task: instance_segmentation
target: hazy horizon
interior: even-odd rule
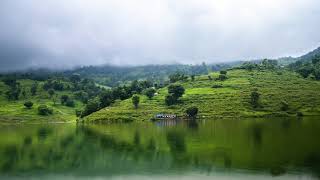
[[[320,46],[320,34],[318,30],[320,26],[320,2],[316,0],[264,0],[260,1],[250,0],[235,1],[231,0],[179,0],[175,1],[165,0],[160,1],[140,0],[133,1],[127,0],[72,0],[68,1],[56,0],[49,0],[45,1],[37,0],[20,1],[16,0],[2,0],[0,4],[0,60],[1,64],[0,71],[7,71],[34,68],[66,69],[79,66],[110,64],[115,65],[131,65],[170,64],[177,63],[184,64],[215,63],[266,58],[274,58],[290,56],[298,57]]]

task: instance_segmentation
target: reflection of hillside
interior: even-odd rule
[[[16,135],[21,131],[17,130],[8,131],[1,137],[12,137],[11,141],[0,144],[0,173],[19,174],[25,172],[39,172],[85,174],[91,173],[97,175],[132,174],[137,174],[147,172],[158,174],[174,171],[185,172],[196,170],[207,172],[217,169],[252,169],[266,171],[275,176],[291,171],[287,167],[300,168],[307,168],[316,173],[319,169],[319,155],[320,145],[317,140],[319,133],[320,125],[318,121],[287,120],[228,121],[219,120],[202,123],[185,121],[169,128],[158,128],[152,124],[134,124],[100,126],[82,125],[69,127],[59,126],[47,126],[33,127],[21,130],[22,135]]]

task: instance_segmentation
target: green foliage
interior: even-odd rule
[[[24,104],[24,105],[27,109],[31,109],[33,105],[34,104],[30,101],[26,101]]]
[[[195,75],[193,74],[189,77],[191,77],[191,81],[194,81],[195,79]]]
[[[62,95],[60,98],[62,106],[63,104],[64,106],[69,99],[69,96],[67,95]]]
[[[227,75],[227,71],[223,70],[221,70],[220,73],[221,74]]]
[[[138,107],[140,101],[140,97],[137,95],[133,95],[132,100],[132,102],[135,108],[139,108]]]
[[[51,99],[55,93],[54,89],[50,89],[49,88],[48,93],[50,97]]]
[[[75,103],[73,99],[70,98],[69,97],[65,103],[66,106],[71,107],[75,107]]]
[[[81,117],[84,117],[90,114],[99,110],[100,110],[100,104],[98,100],[94,99],[90,100],[89,100],[83,111],[81,115]]]
[[[198,108],[194,106],[187,108],[187,110],[185,111],[188,116],[191,117],[196,117],[196,116],[198,113]]]
[[[152,98],[156,92],[157,91],[153,88],[149,88],[145,90],[144,94],[150,99],[152,99]]]
[[[222,81],[226,81],[224,80],[228,79],[226,75],[224,74],[220,74],[218,78],[218,80]]]
[[[169,76],[170,83],[174,83],[180,81],[184,81],[188,79],[188,75],[187,77],[184,73],[178,72],[175,73],[170,75]]]
[[[215,84],[211,87],[215,89],[218,88],[222,88],[224,87],[220,84]]]
[[[259,102],[260,98],[260,93],[256,90],[255,90],[251,92],[251,104],[253,108],[256,108],[260,106],[260,100]]]
[[[112,91],[108,90],[109,91],[106,91],[101,94],[99,100],[100,98],[100,104],[101,108],[107,107],[111,105],[114,101],[114,99]]]
[[[165,99],[165,103],[168,107],[169,106],[176,104],[177,100],[177,98],[171,94],[167,94],[169,95],[166,95]]]
[[[38,108],[38,114],[41,115],[45,116],[53,114],[53,110],[45,105],[40,105]]]
[[[81,79],[80,74],[75,73],[70,76],[70,81],[74,83],[77,83],[81,81]]]
[[[33,83],[30,89],[30,92],[32,96],[35,96],[37,92],[38,87],[38,83]]]
[[[212,80],[212,78],[209,74],[208,76],[208,79],[211,80]]]
[[[289,104],[285,101],[281,101],[281,106],[280,107],[282,108],[279,108],[283,111],[288,111],[289,109]]]
[[[168,93],[173,95],[174,97],[178,99],[178,98],[182,97],[182,96],[185,92],[185,90],[183,86],[176,84],[172,84],[168,86]]]

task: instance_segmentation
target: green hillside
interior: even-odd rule
[[[180,116],[184,116],[186,108],[191,106],[195,106],[199,108],[199,117],[213,118],[232,117],[255,117],[278,116],[315,115],[320,115],[320,82],[309,79],[305,79],[296,73],[284,70],[270,71],[268,70],[264,71],[230,70],[227,75],[228,79],[224,81],[214,80],[220,74],[216,73],[209,74],[213,80],[209,80],[208,76],[197,76],[193,82],[190,78],[184,82],[179,82],[186,90],[179,104],[171,106],[165,105],[165,97],[168,93],[166,87],[157,90],[157,95],[150,100],[145,95],[140,95],[140,102],[139,107],[135,110],[131,99],[121,101],[117,101],[110,107],[105,108],[97,112],[90,115],[84,119],[87,122],[103,122],[123,120],[125,121],[140,120],[147,120],[152,119],[157,113],[169,113],[176,114]],[[256,88],[260,94],[260,102],[261,106],[254,109],[250,103],[251,92]],[[285,101],[289,108],[286,110],[280,109]],[[214,84],[223,86],[219,88],[213,88]]]
[[[45,122],[76,121],[75,109],[83,107],[83,105],[80,101],[76,100],[73,102],[75,103],[74,107],[70,107],[60,104],[60,96],[65,95],[72,96],[72,92],[68,90],[60,91],[55,91],[55,95],[52,97],[42,88],[45,81],[38,81],[27,79],[23,79],[16,81],[20,84],[22,91],[26,92],[24,97],[21,93],[18,100],[8,100],[5,93],[9,91],[9,87],[1,81],[0,82],[0,119],[2,123],[9,122],[36,122],[47,121]],[[42,116],[38,114],[38,107],[41,105],[45,105],[49,108],[53,110],[52,115],[46,116]],[[33,97],[31,94],[30,89],[34,83],[38,83],[37,92]],[[28,101],[31,101],[33,104],[32,108],[28,109],[23,104]],[[55,98],[56,103],[53,102]]]

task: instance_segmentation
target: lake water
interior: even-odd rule
[[[178,121],[170,120],[155,122],[95,125],[71,124],[36,124],[4,125],[0,126],[0,179],[42,179],[68,179],[72,180],[93,179],[157,179],[245,179],[318,179],[320,175],[320,118],[289,119],[284,118],[280,119],[233,119],[186,121]]]

